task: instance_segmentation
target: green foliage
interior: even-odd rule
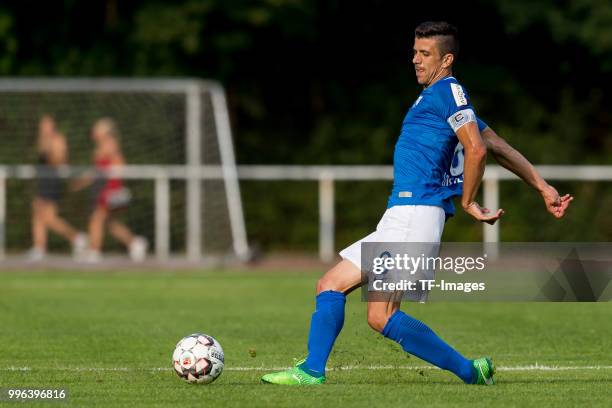
[[[13,32],[13,18],[6,10],[0,9],[0,74],[6,74],[10,73],[16,62],[16,56],[18,43]]]
[[[534,2],[526,0],[510,1],[497,0],[499,11],[505,20],[505,24],[509,32],[515,34],[519,33],[535,26],[544,26],[550,33],[553,40],[559,44],[569,44],[583,47],[602,60],[602,67],[608,70],[612,69],[612,7],[609,1],[603,0],[566,0],[561,2],[550,0]]]
[[[0,74],[9,75],[124,76],[179,76],[210,77],[221,80],[228,90],[239,163],[338,164],[389,164],[404,113],[418,95],[410,60],[413,27],[425,19],[449,19],[460,27],[462,49],[455,72],[469,91],[480,117],[536,164],[609,164],[612,153],[612,81],[612,4],[606,0],[474,1],[469,6],[448,0],[434,3],[321,0],[229,0],[136,1],[98,0],[89,2],[39,3],[35,14],[29,2],[7,1],[0,10]],[[296,227],[289,240],[274,241],[267,230],[282,231],[289,211],[304,215],[304,219],[316,220],[316,188],[289,198],[279,195],[272,200],[246,200],[250,238],[264,246],[313,247],[313,226]],[[517,206],[517,216],[502,229],[511,239],[567,239],[554,227],[541,232],[540,225],[548,225],[548,216],[542,211],[527,214],[524,209],[539,197],[516,183],[511,202],[502,206]],[[449,224],[448,239],[479,239],[479,227],[459,216]],[[600,184],[596,198],[572,183],[571,190],[588,210],[612,199],[610,188]],[[338,195],[338,212],[352,204],[355,222],[370,226],[371,210],[378,216],[383,212],[347,201]],[[612,239],[612,228],[604,231],[583,229],[583,239]],[[370,193],[369,183],[353,183],[352,194],[364,198]],[[593,214],[576,210],[576,222],[563,225],[588,225]],[[344,229],[342,220],[337,241],[343,242],[355,234]],[[610,225],[611,216],[603,212],[598,224]]]

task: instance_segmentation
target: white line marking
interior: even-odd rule
[[[6,367],[0,367],[0,371],[8,372],[33,371],[64,371],[87,372],[118,372],[169,371],[174,370],[170,367],[144,368],[116,367],[49,367],[10,366]],[[550,366],[535,364],[536,365],[518,366],[508,366],[496,367],[497,371],[517,372],[526,371],[559,371],[600,370],[612,370],[612,365],[584,366]],[[381,365],[363,366],[352,365],[348,366],[329,367],[327,371],[375,370],[435,370],[438,368],[431,366],[403,366]],[[290,367],[238,367],[226,367],[224,371],[277,371],[292,368]]]

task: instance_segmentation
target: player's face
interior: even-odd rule
[[[438,48],[436,38],[415,38],[413,50],[413,62],[415,69],[417,81],[420,85],[427,86],[431,84],[440,74],[444,68],[444,62]]]

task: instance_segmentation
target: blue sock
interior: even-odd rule
[[[300,366],[304,371],[313,376],[320,377],[324,375],[326,363],[335,341],[343,326],[344,320],[344,313],[346,297],[343,293],[334,291],[326,291],[319,294],[316,298],[316,310],[312,315],[308,343],[308,356],[305,362]]]
[[[465,358],[440,338],[425,324],[398,310],[389,319],[382,333],[386,337],[392,339],[401,345],[403,350],[420,358],[442,369],[448,370],[454,373],[466,383],[472,383],[475,381],[472,362]]]

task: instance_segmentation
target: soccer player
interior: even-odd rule
[[[572,199],[569,195],[560,197],[556,190],[545,182],[530,163],[483,122],[477,118],[466,91],[451,74],[458,50],[457,29],[446,22],[425,22],[416,27],[413,55],[417,81],[424,89],[407,113],[394,151],[394,183],[387,209],[374,232],[339,252],[343,259],[317,282],[316,309],[312,316],[308,342],[308,357],[289,370],[264,375],[261,380],[266,383],[290,385],[312,385],[325,383],[325,366],[333,345],[343,326],[346,295],[363,284],[361,272],[361,242],[440,242],[445,220],[454,213],[453,196],[461,196],[461,207],[476,220],[493,224],[503,215],[503,210],[492,211],[482,207],[474,200],[483,175],[488,147],[500,164],[512,171],[541,193],[549,212],[558,218],[562,217]],[[400,344],[404,350],[442,369],[450,371],[467,384],[493,384],[494,366],[489,358],[468,359],[450,346],[425,324],[400,310],[400,301],[390,296],[388,302],[368,301],[367,318],[370,327]]]

